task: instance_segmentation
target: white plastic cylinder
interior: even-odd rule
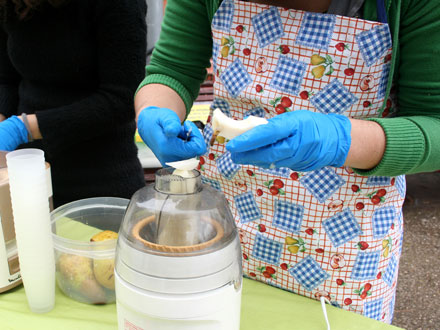
[[[20,269],[28,304],[32,312],[43,313],[48,312],[53,309],[55,301],[55,270],[54,251],[50,223],[50,213],[48,197],[47,176],[43,151],[36,149],[24,149],[8,153],[6,157],[8,169],[10,189]]]
[[[130,329],[183,330],[239,330],[240,326],[241,288],[236,289],[232,283],[217,289],[201,293],[191,294],[161,294],[141,289],[128,283],[122,279],[116,270],[115,281],[117,302],[118,330]]]

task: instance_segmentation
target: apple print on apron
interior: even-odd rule
[[[392,177],[378,176],[366,177],[355,174],[350,168],[326,167],[312,172],[299,172],[287,168],[269,169],[235,164],[226,150],[224,137],[217,137],[216,142],[199,160],[204,182],[223,192],[228,200],[239,231],[243,253],[243,269],[245,276],[314,299],[327,298],[333,305],[388,323],[392,320],[403,230],[402,209],[406,188],[404,176]],[[306,12],[240,1],[224,0],[212,21],[214,71],[216,75],[213,109],[219,108],[227,116],[240,120],[250,115],[269,118],[285,112],[301,109],[327,114],[334,113],[356,118],[378,117],[387,93],[392,45],[388,24],[341,16]],[[213,133],[209,120],[203,132],[208,145]]]

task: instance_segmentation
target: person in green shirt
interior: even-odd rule
[[[334,303],[383,321],[391,322],[400,244],[403,231],[401,213],[405,187],[403,174],[440,170],[440,62],[433,57],[440,51],[440,8],[435,1],[384,0],[344,1],[344,5],[330,0],[304,1],[259,0],[247,2],[227,0],[168,1],[160,38],[135,99],[139,134],[162,163],[200,156],[207,182],[219,184],[229,201],[239,229],[253,244],[242,243],[245,275],[277,285],[274,273],[286,289],[312,297],[328,294]],[[204,78],[212,54],[216,75],[216,105],[232,117],[243,118],[258,106],[270,121],[233,139],[224,146],[217,143],[207,151],[205,141],[209,140],[209,122],[203,137],[191,122],[184,122]],[[317,40],[329,30],[338,28],[337,19],[346,23],[367,21],[368,28],[355,27],[355,42],[349,34],[339,36],[344,42]],[[259,252],[261,240],[270,245],[285,244],[285,249],[272,259]],[[300,276],[308,273],[301,266],[308,263],[311,268],[320,265],[320,278],[310,285]],[[371,36],[379,38],[376,48],[361,49],[362,43]],[[265,61],[278,60],[268,64],[269,70],[252,71],[261,57]],[[319,232],[321,241],[309,238],[313,251],[301,257],[307,250],[302,242]],[[364,73],[377,66],[374,89],[370,85],[370,75],[357,76],[358,72]],[[263,87],[260,73],[271,72],[272,81]],[[351,297],[341,295],[340,283],[350,285]],[[298,79],[289,79],[285,73],[277,76],[278,67],[284,67]],[[351,270],[342,280],[335,271],[342,268]],[[282,207],[288,208],[287,219],[278,217]],[[345,58],[358,58],[352,69]],[[296,19],[302,28],[295,32]],[[328,240],[327,249],[318,244]],[[348,84],[350,77],[361,81]],[[365,263],[358,263],[361,258],[371,258]],[[279,51],[276,58],[273,52],[275,45]],[[303,34],[312,28],[307,40]],[[305,20],[315,23],[306,26]],[[246,208],[240,202],[247,200]],[[258,224],[251,229],[249,223]]]
[[[440,169],[440,81],[439,77],[440,63],[435,57],[440,47],[440,9],[435,1],[428,0],[413,2],[406,0],[387,0],[386,4],[393,41],[392,73],[397,85],[397,95],[399,110],[395,118],[374,120],[380,127],[370,122],[358,123],[363,128],[368,127],[369,132],[362,131],[359,135],[362,152],[372,164],[353,164],[354,167],[364,168],[364,175],[396,175],[432,171]],[[172,109],[183,121],[198,93],[200,84],[205,78],[212,47],[210,22],[221,1],[169,1],[162,33],[151,64],[146,70],[147,74],[136,96],[136,110],[138,114],[150,105]],[[363,7],[363,19],[376,20],[376,0],[366,0]],[[189,158],[198,152],[184,155]],[[365,145],[364,141],[369,141],[369,145]],[[359,133],[353,130],[353,135]],[[369,156],[373,153],[375,159]]]

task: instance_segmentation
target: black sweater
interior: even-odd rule
[[[19,22],[15,19],[9,19],[0,30],[0,112],[6,116],[35,113],[43,139],[20,147],[35,147],[44,150],[46,159],[51,164],[55,207],[79,199],[96,196],[115,196],[127,198],[144,185],[143,175],[134,140],[135,125],[133,100],[135,89],[144,76],[146,53],[146,0],[71,0],[69,4],[57,9],[45,4],[27,20]]]

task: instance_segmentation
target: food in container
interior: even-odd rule
[[[54,241],[57,285],[64,294],[77,301],[90,304],[105,304],[115,302],[114,279],[114,257],[119,228],[129,201],[121,198],[106,197],[79,200],[59,207],[51,213],[52,233]]]

